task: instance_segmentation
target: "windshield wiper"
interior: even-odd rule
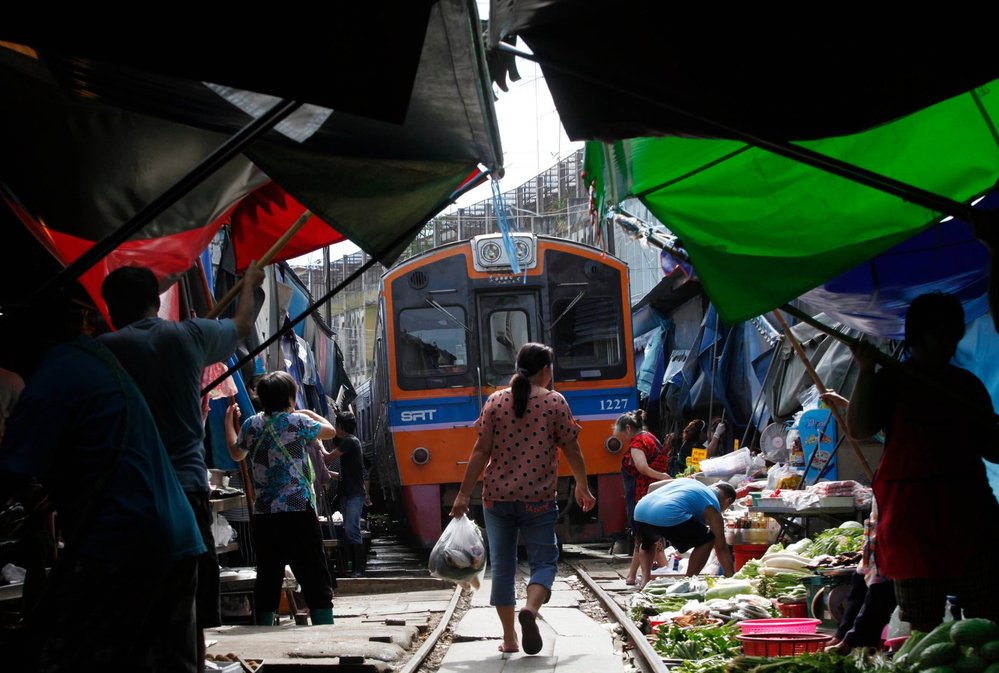
[[[564,318],[583,297],[586,294],[587,290],[582,290],[568,305],[562,313],[548,326],[548,330],[553,329],[556,324]]]
[[[471,329],[449,312],[435,300],[430,297],[427,297],[425,302],[449,318],[468,333],[471,333]]]

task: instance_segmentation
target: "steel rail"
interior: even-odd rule
[[[596,596],[605,609],[623,629],[634,645],[634,651],[645,665],[645,670],[655,673],[667,673],[669,670],[662,658],[655,650],[645,636],[627,613],[622,610],[613,599],[583,568],[573,561],[565,559],[563,560],[577,573],[583,582]]]
[[[398,669],[395,673],[415,673],[423,663],[427,657],[440,640],[442,635],[449,625],[463,591],[460,586],[456,586],[452,597],[437,626],[426,639],[405,665]]]

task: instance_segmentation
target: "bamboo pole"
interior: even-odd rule
[[[891,367],[920,384],[965,406],[969,411],[988,419],[992,422],[999,422],[999,415],[993,409],[987,409],[968,399],[959,392],[944,385],[939,381],[911,367],[902,367],[901,363],[885,353],[877,350],[876,355],[877,363],[887,367]],[[789,305],[782,305],[780,310],[793,316],[851,347],[860,343],[859,339],[843,333],[817,320],[805,313]]]
[[[296,221],[271,247],[257,262],[258,267],[262,268],[268,265],[281,250],[312,216],[312,212],[307,208]],[[216,304],[205,317],[211,319],[217,318],[234,299],[238,296],[243,282],[241,277]]]
[[[780,325],[788,341],[794,349],[820,393],[828,391],[800,344],[795,338],[780,311],[774,311],[773,314]],[[839,428],[847,438],[868,479],[873,479],[873,472],[856,441],[849,434],[845,420],[836,405],[829,405],[832,414],[836,420]]]

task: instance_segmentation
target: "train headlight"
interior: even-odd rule
[[[616,454],[620,452],[622,448],[622,444],[620,440],[614,436],[610,436],[605,442],[605,447],[608,452],[612,454]]]
[[[430,451],[424,447],[418,447],[413,450],[411,457],[412,461],[417,465],[424,465],[428,463],[431,457]]]

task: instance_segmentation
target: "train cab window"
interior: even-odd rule
[[[552,306],[552,315],[561,317],[552,329],[552,344],[554,348],[558,367],[563,370],[577,370],[580,378],[607,377],[609,368],[616,368],[623,363],[622,333],[621,329],[622,321],[620,304],[610,297],[593,297],[585,295],[579,298],[569,297],[557,299]]]
[[[519,310],[493,312],[489,317],[489,330],[487,336],[489,347],[488,355],[490,368],[505,372],[513,372],[518,351],[526,343],[530,342],[530,333],[528,327],[528,317],[525,311]]]
[[[537,326],[538,298],[534,290],[522,292],[487,293],[478,295],[478,311],[482,327],[480,331],[483,383],[490,386],[506,385],[515,370],[516,357],[521,347],[526,343],[536,340],[539,331]]]
[[[408,309],[401,312],[399,318],[399,334],[397,348],[400,375],[404,377],[442,377],[465,373],[467,369],[467,333],[463,325],[466,319],[464,308],[459,306],[445,306],[446,313],[436,308],[424,308]]]

